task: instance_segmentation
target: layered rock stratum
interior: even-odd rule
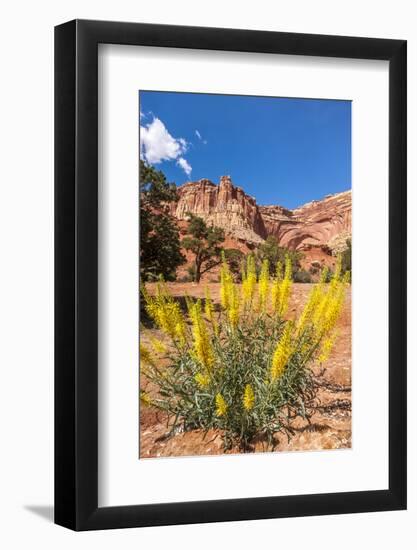
[[[250,247],[259,245],[270,235],[275,236],[281,246],[300,251],[315,248],[327,249],[330,253],[334,249],[340,248],[340,244],[351,236],[351,191],[329,195],[320,200],[315,200],[291,210],[278,205],[261,206],[240,187],[234,185],[230,176],[222,176],[218,185],[207,179],[187,183],[178,188],[179,200],[170,206],[172,215],[178,220],[186,221],[190,213],[202,218],[209,224],[225,229],[226,236]]]

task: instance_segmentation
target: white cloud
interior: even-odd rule
[[[140,153],[146,161],[152,164],[157,164],[165,160],[175,160],[187,151],[187,141],[183,138],[175,138],[170,134],[162,121],[156,117],[149,123],[140,127]],[[189,166],[185,159],[181,159],[186,162],[187,166]],[[180,164],[181,168],[184,165]]]
[[[200,141],[204,144],[207,144],[207,141],[204,139],[203,138],[200,132],[196,128],[195,133],[195,134]]]
[[[191,165],[187,162],[187,160],[181,157],[177,160],[177,164],[183,169],[187,176],[190,176],[192,169]]]

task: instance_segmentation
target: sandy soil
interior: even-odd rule
[[[279,434],[276,451],[298,451],[347,448],[351,447],[351,295],[349,290],[343,311],[338,323],[339,337],[329,358],[320,371],[316,367],[317,380],[320,385],[318,393],[318,407],[309,422],[299,419],[293,422],[294,435],[289,442],[284,434]],[[221,433],[213,429],[206,434],[199,429],[183,433],[167,438],[167,418],[160,412],[150,407],[141,407],[140,422],[140,458],[172,456],[223,454]],[[289,317],[296,316],[304,304],[312,285],[308,284],[294,284],[288,313]],[[204,297],[205,284],[198,285],[194,283],[169,283],[170,290],[173,295],[179,297],[186,293],[195,297]],[[208,283],[213,301],[219,301],[220,284],[216,283]],[[142,375],[141,387],[152,394],[155,390]],[[267,450],[262,442],[258,442],[254,444],[255,453]],[[153,285],[148,285],[149,291],[153,292]],[[238,449],[232,449],[229,453],[237,453]]]

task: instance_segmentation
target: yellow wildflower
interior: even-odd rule
[[[153,404],[153,402],[150,396],[145,391],[141,391],[140,394],[140,402],[145,406],[149,406]]]
[[[306,327],[312,319],[313,315],[317,309],[318,305],[323,297],[323,292],[320,285],[315,285],[312,289],[310,293],[309,298],[299,318],[297,325],[297,334],[301,334]]]
[[[173,301],[172,297],[167,295],[165,290],[158,286],[158,293],[156,297],[147,296],[146,310],[149,316],[153,319],[160,329],[171,337],[174,341],[179,339],[181,345],[185,345],[186,334],[186,330],[184,318],[182,314],[181,309],[178,303]]]
[[[144,363],[145,364],[152,365],[154,364],[152,355],[150,351],[142,344],[140,344],[140,361]]]
[[[275,349],[272,359],[271,372],[270,370],[271,377],[271,381],[273,382],[282,376],[286,365],[291,355],[291,324],[287,323],[282,335]]]
[[[209,385],[210,381],[210,377],[206,374],[201,373],[197,373],[194,377],[194,378],[196,382],[200,387],[201,388],[205,388]]]
[[[216,415],[219,416],[223,416],[226,414],[227,410],[227,404],[223,397],[220,393],[217,393],[216,398],[215,396],[216,410]]]
[[[327,266],[325,266],[322,271],[320,277],[320,283],[323,284],[327,282],[327,278],[329,273],[329,270]]]
[[[251,304],[252,302],[257,280],[255,262],[253,255],[249,255],[247,259],[247,267],[246,272],[243,277],[242,284],[242,293],[244,305],[245,307]]]
[[[245,409],[245,410],[249,411],[254,408],[255,396],[252,387],[249,383],[245,387],[245,389],[243,397],[243,405]]]
[[[207,286],[205,289],[205,313],[206,317],[211,323],[214,331],[217,336],[218,332],[218,325],[215,316],[215,310],[214,305],[211,299],[210,292],[209,288]]]
[[[271,292],[271,300],[273,312],[278,313],[280,306],[280,290],[281,284],[280,279],[276,278],[272,281]]]
[[[262,263],[261,271],[259,278],[258,287],[259,311],[265,311],[267,303],[268,292],[269,288],[269,262],[266,258]]]
[[[322,336],[331,332],[335,325],[340,315],[343,305],[345,297],[346,280],[345,276],[341,281],[339,268],[338,267],[326,293],[323,293],[321,300],[317,307],[313,317],[313,323],[318,334]]]
[[[146,293],[143,294],[146,302],[146,310],[149,315],[161,330],[171,337],[174,342],[179,342],[182,347],[186,342],[186,325],[179,304],[173,300],[164,284],[158,282],[156,296],[153,297]]]
[[[335,292],[331,293],[330,297],[327,304],[321,323],[321,327],[324,334],[329,333],[334,327],[340,315],[344,300],[344,294],[345,290],[343,285],[340,285]]]
[[[201,302],[197,301],[193,306],[190,312],[190,316],[192,321],[193,326],[194,348],[195,355],[200,362],[209,370],[210,370],[214,362],[214,356],[207,328],[201,314]]]
[[[156,353],[165,354],[167,351],[167,347],[164,342],[154,337],[151,337],[151,345],[153,349]]]
[[[221,271],[221,286],[220,290],[222,307],[227,311],[229,320],[232,327],[237,325],[239,318],[239,296],[230,271],[229,267],[224,258],[224,254],[222,254],[223,260]]]
[[[175,325],[175,335],[179,341],[180,347],[184,347],[186,344],[186,327],[182,314],[177,318],[177,322]]]
[[[321,346],[319,358],[318,357],[319,362],[323,363],[324,362],[328,359],[334,345],[334,343],[338,335],[337,331],[330,336],[324,339],[322,344]]]
[[[328,289],[327,292],[322,292],[317,302],[315,310],[312,317],[313,324],[316,330],[320,332],[322,328],[324,317],[325,312],[327,308],[331,295],[330,289]]]
[[[279,286],[279,293],[275,296],[273,296],[275,303],[275,308],[276,313],[283,317],[287,309],[292,283],[292,266],[291,259],[287,255],[285,262],[285,270],[284,277],[282,281]]]
[[[237,326],[239,319],[239,297],[237,289],[234,284],[231,289],[230,302],[228,313],[230,323],[233,328]]]

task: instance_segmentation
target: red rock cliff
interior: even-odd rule
[[[261,243],[269,235],[274,235],[280,244],[291,249],[303,250],[312,247],[327,247],[332,248],[334,244],[349,237],[351,233],[351,191],[328,196],[321,200],[315,200],[296,209],[290,210],[280,206],[258,206],[255,199],[244,192],[242,188],[233,185],[230,176],[222,176],[218,186],[207,179],[187,183],[178,188],[179,198],[178,202],[171,205],[171,213],[179,220],[186,220],[188,212],[200,216],[210,224],[223,228],[227,235],[239,241],[252,245]]]
[[[250,243],[261,243],[266,237],[265,227],[257,205],[255,199],[246,194],[241,188],[233,185],[229,176],[222,176],[218,186],[206,178],[195,182],[187,183],[179,188],[179,201],[171,206],[171,212],[178,220],[186,220],[188,212],[199,216],[210,224],[223,228],[227,234],[231,235],[236,239]]]

